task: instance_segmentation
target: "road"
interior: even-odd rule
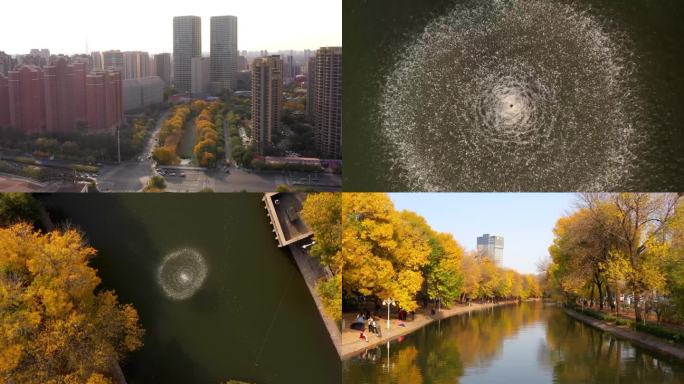
[[[238,192],[242,191],[253,192],[271,192],[276,190],[278,186],[284,184],[296,187],[309,188],[320,191],[341,191],[341,177],[338,175],[324,174],[317,177],[302,173],[273,172],[265,173],[250,172],[242,169],[231,168],[230,173],[226,174],[220,170],[191,167],[163,167],[177,174],[182,171],[186,177],[177,176],[165,176],[167,191],[172,192],[197,192],[209,188],[216,192]]]
[[[165,111],[160,115],[150,136],[143,150],[142,157],[143,161],[125,161],[119,164],[101,166],[97,180],[98,190],[105,192],[134,192],[141,191],[151,177],[153,173],[152,161],[148,159],[151,155],[156,143],[157,136],[166,118],[169,111]]]
[[[206,169],[195,167],[179,166],[177,167],[162,167],[177,173],[183,172],[186,177],[174,176],[165,176],[167,186],[166,190],[170,192],[198,192],[208,188],[216,192],[271,192],[276,190],[278,186],[284,184],[300,188],[309,188],[321,191],[341,191],[341,175],[324,174],[318,175],[305,173],[287,172],[254,172],[232,167],[228,174],[218,169]],[[166,116],[166,112],[160,116],[143,153],[143,161],[128,161],[115,165],[106,165],[102,167],[97,179],[98,189],[103,192],[137,192],[143,189],[153,174],[153,163],[147,159],[151,154],[156,143],[156,138]],[[225,147],[229,151],[229,144]]]

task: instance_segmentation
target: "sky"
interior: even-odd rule
[[[342,0],[303,0],[289,1],[267,0],[256,1],[246,0],[120,0],[113,2],[82,0],[54,1],[50,0],[33,0],[28,1],[3,1],[0,28],[0,50],[10,54],[28,53],[32,48],[48,48],[53,53],[73,54],[85,52],[87,39],[90,52],[110,49],[147,51],[151,53],[172,52],[172,21],[174,16],[194,15],[202,17],[202,52],[209,52],[209,36],[210,16],[233,15],[238,17],[238,50],[265,51],[316,49],[323,46],[342,46]]]
[[[486,233],[493,235],[504,236],[503,265],[522,273],[537,273],[537,263],[548,256],[548,248],[553,239],[552,231],[558,218],[574,210],[577,206],[578,199],[576,194],[547,193],[390,193],[390,197],[397,209],[414,211],[424,217],[432,228],[440,232],[449,232],[467,250],[476,250],[476,237]]]

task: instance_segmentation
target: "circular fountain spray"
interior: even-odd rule
[[[633,163],[635,139],[641,106],[633,76],[634,64],[630,62],[627,39],[615,32],[609,33],[596,18],[572,6],[549,0],[494,0],[489,2],[473,1],[458,5],[446,15],[433,20],[399,52],[395,63],[384,80],[377,110],[382,133],[390,147],[389,158],[404,183],[414,190],[616,190],[628,177]]]
[[[176,300],[182,300],[187,299],[194,295],[202,285],[206,277],[208,271],[206,263],[201,255],[195,250],[186,248],[175,251],[166,256],[158,268],[157,277],[159,283],[167,297]]]

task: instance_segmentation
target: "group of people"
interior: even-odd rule
[[[368,332],[375,334],[378,338],[382,337],[381,328],[376,322],[374,317],[369,313],[371,312],[367,310],[365,314],[359,314],[356,319],[355,324],[362,322],[366,323],[367,325]],[[369,341],[364,328],[362,328],[360,333],[359,338],[367,342]]]

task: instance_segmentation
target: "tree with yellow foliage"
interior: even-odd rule
[[[380,299],[390,298],[398,302],[400,307],[408,311],[414,310],[418,306],[415,300],[416,293],[420,291],[424,281],[421,269],[429,262],[428,258],[431,248],[423,232],[410,223],[397,212],[387,194],[375,193],[345,193],[342,197],[342,256],[344,268],[343,288],[367,296],[374,296]]]
[[[97,254],[94,249],[85,245],[82,237],[76,230],[56,231],[45,234],[35,231],[29,224],[17,224],[0,229],[0,382],[13,383],[111,383],[113,369],[128,353],[141,348],[143,334],[136,310],[130,305],[121,305],[112,291],[96,291],[100,281],[95,270],[87,264]]]
[[[301,215],[303,219],[312,230],[315,243],[310,249],[309,254],[318,259],[321,265],[329,268],[334,275],[330,279],[319,281],[317,288],[326,310],[334,319],[338,320],[342,318],[342,279],[343,261],[341,253],[342,239],[341,209],[342,205],[342,193],[313,193],[308,195],[303,204]]]

